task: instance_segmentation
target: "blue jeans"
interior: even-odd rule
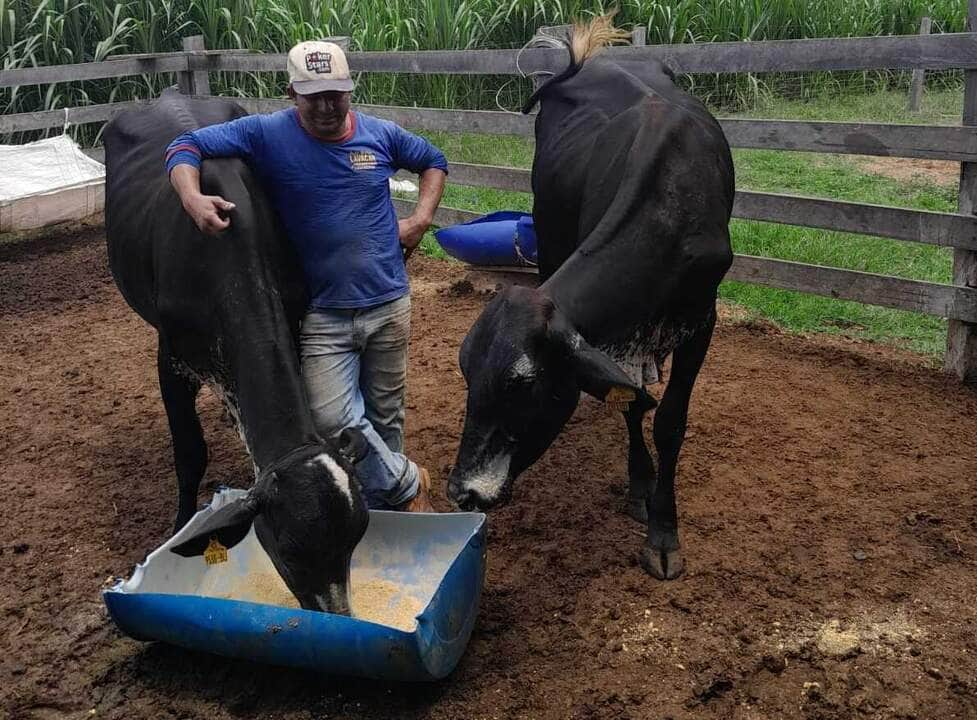
[[[368,445],[367,455],[355,466],[365,500],[370,508],[390,508],[413,498],[418,492],[418,467],[403,454],[404,403],[411,308],[410,295],[374,307],[359,309],[311,309],[302,322],[300,340],[303,374],[317,431],[326,438],[335,438],[346,427],[356,427],[364,434]]]

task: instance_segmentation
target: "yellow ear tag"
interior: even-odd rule
[[[216,538],[211,538],[209,543],[203,554],[205,561],[208,565],[213,565],[226,562],[228,558],[227,548],[220,543]]]
[[[614,386],[608,392],[604,400],[606,407],[611,411],[626,412],[628,408],[628,404],[635,399],[635,392],[629,388],[618,386]]]

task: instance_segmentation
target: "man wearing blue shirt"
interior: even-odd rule
[[[303,42],[291,49],[288,56],[289,92],[295,107],[268,115],[249,116],[179,135],[166,150],[166,168],[186,211],[203,232],[216,235],[233,221],[233,204],[220,197],[201,194],[199,168],[203,158],[234,156],[247,161],[262,183],[300,255],[310,304],[301,329],[302,368],[317,430],[326,437],[336,437],[345,427],[357,426],[368,440],[368,455],[356,466],[369,507],[431,512],[429,474],[403,455],[404,396],[411,307],[405,263],[430,225],[442,194],[448,166],[442,153],[429,142],[389,122],[349,110],[352,81],[343,49],[330,42]],[[420,174],[419,197],[414,214],[398,222],[391,200],[388,179],[400,168]]]

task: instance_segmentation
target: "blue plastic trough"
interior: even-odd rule
[[[259,573],[264,578],[275,571],[252,531],[241,543],[228,551],[228,562],[208,566],[202,557],[182,558],[167,549],[192,532],[210,512],[244,493],[238,489],[218,491],[211,505],[195,515],[184,529],[148,556],[131,577],[103,593],[110,615],[124,633],[138,640],[157,640],[192,649],[263,662],[363,677],[405,681],[432,681],[451,673],[467,646],[477,615],[485,568],[485,515],[477,513],[425,514],[370,511],[369,529],[351,558],[355,612],[357,576],[375,578],[403,590],[423,608],[410,631],[359,619],[223,597]]]
[[[508,265],[523,266],[535,264],[537,253],[536,238],[532,216],[527,213],[512,211],[498,211],[462,224],[446,227],[435,231],[435,237],[447,254],[472,265]]]

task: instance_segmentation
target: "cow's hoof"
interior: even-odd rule
[[[673,580],[683,574],[685,567],[684,558],[680,549],[666,551],[646,546],[641,549],[640,561],[643,568],[650,574],[660,580]]]
[[[648,518],[645,498],[641,498],[627,497],[625,503],[625,512],[628,516],[646,526]]]

